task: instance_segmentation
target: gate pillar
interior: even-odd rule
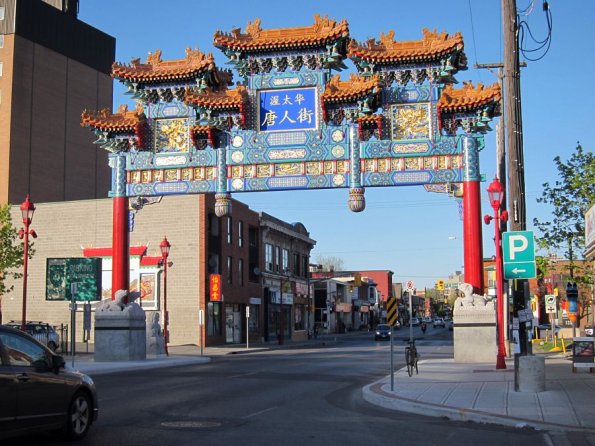
[[[125,290],[129,290],[129,220],[128,216],[129,210],[129,200],[126,194],[126,157],[120,154],[116,154],[110,157],[110,164],[112,164],[113,214],[112,263],[112,299],[115,299],[115,292],[120,289]]]
[[[479,158],[477,146],[477,142],[474,137],[466,135],[463,139],[464,170],[463,175],[463,227],[464,249],[464,274],[465,282],[472,285],[475,293],[484,294],[483,254],[482,241],[481,208]]]

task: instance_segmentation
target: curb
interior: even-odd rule
[[[541,422],[536,420],[506,416],[471,409],[421,402],[407,398],[397,396],[382,389],[382,385],[386,382],[386,377],[366,386],[362,390],[364,400],[370,403],[384,408],[434,417],[445,417],[454,421],[475,422],[483,424],[494,424],[520,428],[530,427],[539,430],[570,431],[577,431],[595,434],[595,429],[564,424]]]

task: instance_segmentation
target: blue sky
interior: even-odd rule
[[[139,57],[144,61],[149,51],[161,49],[163,60],[183,58],[185,48],[190,47],[213,53],[219,66],[225,67],[226,58],[212,44],[214,31],[228,31],[237,26],[244,30],[248,22],[260,17],[263,29],[310,26],[316,13],[338,21],[348,20],[351,37],[361,41],[395,29],[395,40],[421,40],[423,28],[463,34],[469,69],[458,73],[456,77],[459,82],[470,80],[490,85],[496,81],[496,76],[488,71],[474,69],[474,63],[495,63],[503,61],[503,43],[501,25],[501,0],[428,0],[417,2],[397,0],[335,1],[265,2],[228,0],[224,2],[179,0],[162,1],[81,0],[79,19],[117,38],[116,61],[129,63],[132,58]],[[463,266],[462,223],[456,201],[444,195],[426,192],[421,186],[385,188],[367,188],[366,193],[366,210],[358,214],[349,211],[347,205],[348,189],[313,191],[233,194],[234,198],[247,203],[254,211],[264,211],[289,222],[302,222],[317,242],[312,256],[334,256],[343,259],[346,270],[391,269],[396,283],[414,279],[417,288],[432,287],[438,279],[446,277]],[[550,208],[535,201],[540,196],[543,183],[556,181],[555,155],[568,160],[579,140],[585,150],[592,150],[595,112],[593,88],[595,27],[595,3],[591,0],[550,0],[553,26],[551,46],[543,58],[522,69],[521,84],[527,215],[528,230],[532,229],[532,218],[549,219]],[[482,187],[482,214],[491,213],[485,190],[496,172],[495,135],[494,130],[486,138],[486,147],[480,155],[481,170],[488,180]],[[521,16],[528,24],[536,39],[544,39],[547,33],[546,19],[541,0],[535,0],[530,14]],[[493,227],[483,225],[484,257],[494,254]],[[114,107],[130,101],[116,85],[114,96]],[[520,12],[530,6],[532,0],[516,0]]]

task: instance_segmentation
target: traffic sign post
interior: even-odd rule
[[[394,391],[394,372],[393,349],[393,343],[394,327],[397,321],[397,301],[396,296],[393,296],[388,299],[387,306],[387,322],[391,329],[390,333],[390,359],[391,381],[391,391]]]
[[[503,255],[504,279],[528,279],[536,277],[536,272],[533,231],[510,231],[502,233],[502,247]]]

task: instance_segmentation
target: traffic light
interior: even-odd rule
[[[437,282],[436,286],[438,291],[444,291],[444,280],[440,279]]]

